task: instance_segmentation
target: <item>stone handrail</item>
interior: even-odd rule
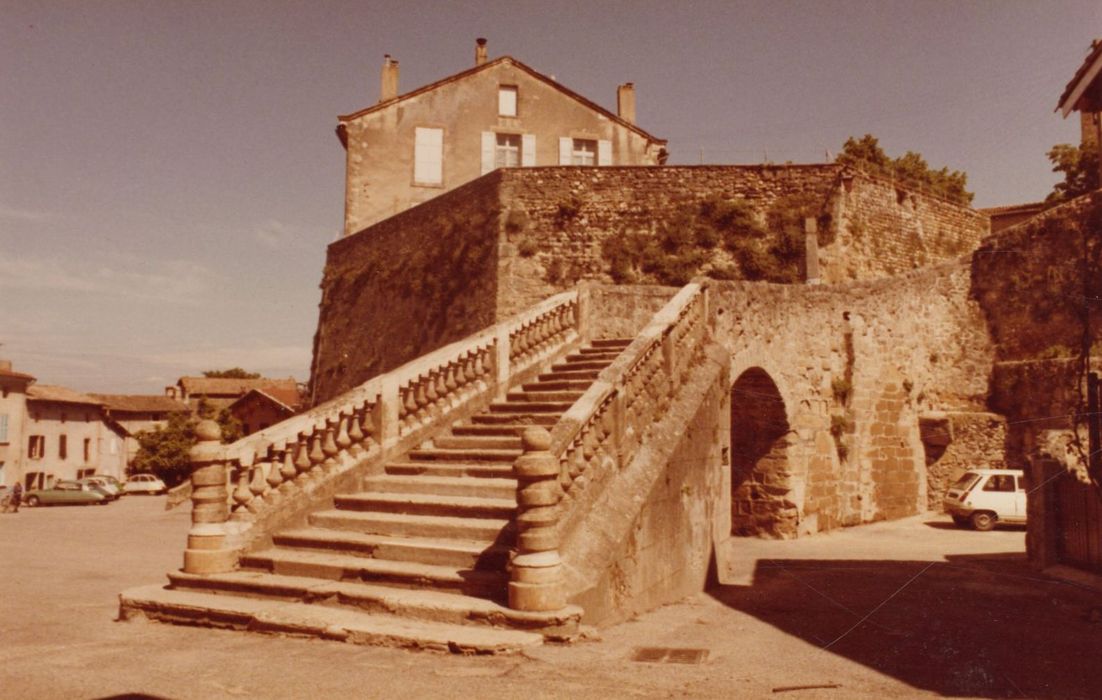
[[[237,557],[225,540],[226,533],[238,534],[248,529],[255,520],[300,492],[312,490],[320,483],[365,462],[391,457],[394,450],[435,426],[450,424],[460,409],[477,397],[503,396],[515,379],[581,336],[586,294],[573,290],[556,295],[501,323],[424,355],[312,409],[228,445],[221,445],[217,423],[204,420],[197,431],[199,442],[192,450],[193,524],[185,557],[185,572],[206,573],[231,569]]]
[[[518,483],[517,554],[513,561],[509,591],[510,607],[522,610],[555,610],[565,603],[558,550],[564,538],[588,511],[578,503],[588,484],[601,482],[606,475],[629,464],[644,440],[648,429],[661,418],[705,343],[708,314],[706,288],[697,282],[683,287],[558,421],[549,435],[542,428],[530,428],[523,436],[524,453],[513,466]]]

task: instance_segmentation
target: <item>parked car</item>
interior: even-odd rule
[[[28,490],[22,499],[29,506],[71,504],[97,504],[106,505],[112,500],[105,492],[92,485],[69,480],[59,480],[50,488]]]
[[[126,493],[136,493],[161,494],[167,492],[167,485],[160,479],[153,474],[143,473],[130,476],[126,482],[124,488]]]
[[[112,500],[118,499],[123,493],[121,486],[117,481],[110,477],[97,475],[78,480],[78,482],[90,485],[105,493]]]
[[[1016,524],[1025,524],[1027,519],[1027,496],[1022,472],[1017,470],[987,469],[974,469],[966,472],[949,488],[943,501],[945,508],[958,526],[969,526],[982,531],[990,531],[997,523]]]

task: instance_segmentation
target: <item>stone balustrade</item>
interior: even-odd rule
[[[185,572],[212,573],[234,566],[237,557],[227,555],[259,518],[355,467],[392,458],[436,430],[449,426],[463,408],[473,402],[504,395],[513,384],[544,361],[580,340],[585,302],[585,290],[558,294],[510,319],[423,356],[319,406],[228,445],[221,445],[216,424],[201,423],[198,445],[192,450],[193,526],[185,559]],[[220,551],[217,557],[197,553],[204,551]]]
[[[512,563],[509,593],[510,606],[520,610],[539,611],[559,609],[566,603],[559,549],[564,531],[571,521],[585,516],[585,507],[574,507],[579,494],[609,474],[629,464],[644,441],[648,431],[667,411],[678,388],[705,346],[708,321],[707,289],[697,282],[684,287],[655,317],[563,416],[550,433],[541,428],[529,429],[523,436],[524,453],[513,465],[518,484],[518,551]]]

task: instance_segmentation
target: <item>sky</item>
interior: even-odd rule
[[[390,53],[401,63],[400,93],[473,66],[474,38],[487,37],[490,58],[509,54],[614,112],[617,84],[636,83],[639,126],[668,141],[672,164],[824,161],[851,136],[873,133],[891,157],[917,150],[933,166],[966,171],[977,208],[1042,200],[1057,179],[1045,154],[1053,144],[1078,142],[1078,122],[1055,114],[1056,101],[1102,29],[1102,1],[1070,1],[684,1],[330,2],[164,0],[127,2],[107,0],[0,1],[0,356],[44,383],[103,393],[159,393],[180,376],[231,366],[307,381],[326,246],[339,235],[343,217],[343,151],[334,132],[338,117],[377,102],[383,54]]]

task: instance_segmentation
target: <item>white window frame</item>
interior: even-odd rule
[[[416,127],[414,143],[414,164],[413,181],[415,185],[436,186],[443,186],[443,128],[435,127]]]
[[[495,134],[494,168],[513,167],[519,167],[522,163],[523,138],[521,134],[500,132]]]
[[[514,117],[518,116],[518,88],[514,85],[500,85],[498,91],[498,115],[505,117]]]
[[[571,160],[570,165],[576,166],[589,167],[598,165],[598,151],[599,149],[598,140],[594,139],[574,138],[572,141]]]

